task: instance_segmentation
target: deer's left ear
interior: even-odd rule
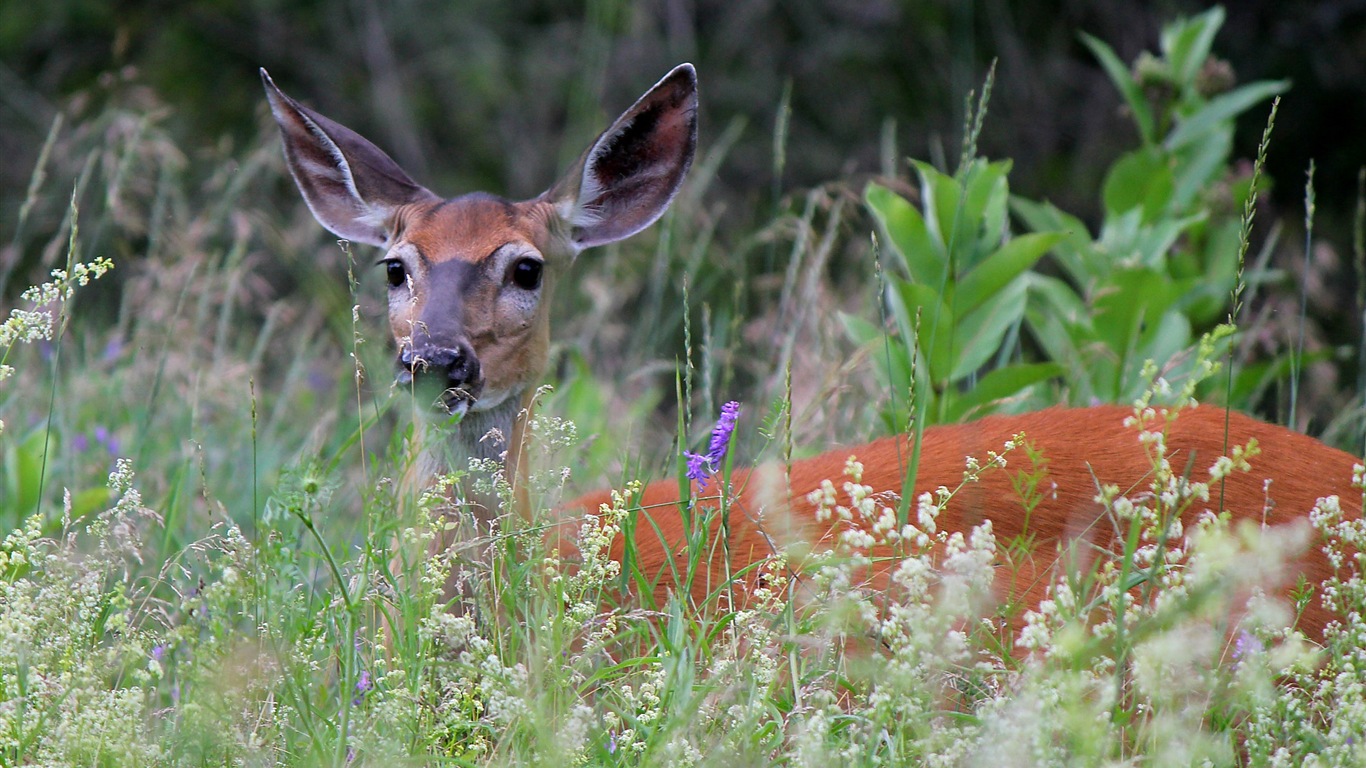
[[[576,167],[545,194],[570,227],[571,239],[577,250],[622,239],[647,227],[664,213],[682,183],[695,155],[698,101],[694,66],[684,63],[675,68],[625,112],[591,145]]]

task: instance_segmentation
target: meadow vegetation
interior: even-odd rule
[[[1309,542],[1272,538],[1213,513],[1180,531],[1180,512],[1208,504],[1209,490],[1164,459],[1164,425],[1195,399],[1248,410],[1290,387],[1306,363],[1300,348],[1270,355],[1256,343],[1265,317],[1247,311],[1261,291],[1284,290],[1251,243],[1283,81],[1234,84],[1213,53],[1223,14],[1217,9],[1167,26],[1159,50],[1127,65],[1101,40],[1086,43],[1123,97],[1140,141],[1107,169],[1095,227],[1054,205],[1010,193],[1010,161],[978,157],[977,134],[990,115],[991,76],[972,94],[960,152],[951,163],[914,162],[915,178],[831,183],[794,196],[730,255],[718,254],[706,188],[726,143],[711,144],[670,214],[646,236],[584,256],[557,301],[556,362],[532,423],[531,520],[504,514],[496,531],[443,558],[416,557],[460,482],[508,488],[496,465],[461,466],[426,489],[406,485],[422,404],[389,383],[392,362],[371,255],[324,242],[288,180],[268,118],[246,146],[177,147],[160,127],[168,107],[136,86],[76,124],[53,124],[10,244],[50,271],[0,330],[0,749],[0,765],[1208,765],[1362,765],[1366,725],[1366,584],[1357,577],[1366,526],[1328,498],[1303,514],[1341,563],[1338,578],[1283,598],[1277,566]],[[821,515],[848,524],[832,551],[807,556],[798,574],[784,552],[712,590],[711,607],[620,596],[639,576],[606,554],[614,536],[637,525],[639,479],[690,473],[721,490],[720,503],[694,506],[696,532],[725,508],[731,469],[742,461],[786,461],[830,442],[1060,403],[1133,402],[1132,431],[1153,457],[1149,486],[1121,491],[1096,478],[1107,516],[1135,532],[1126,548],[1088,568],[1061,569],[1038,609],[995,603],[992,574],[1031,542],[996,540],[989,521],[969,531],[942,531],[936,522],[959,488],[893,500],[865,485],[857,455],[814,496]],[[1023,437],[964,459],[964,487],[985,473],[1011,473],[1024,511],[1048,488],[1047,460]],[[576,562],[546,544],[545,531],[572,490],[616,486],[612,504],[579,520]],[[901,559],[886,593],[870,594],[858,580],[870,546],[887,542]],[[1252,109],[1269,114],[1259,158],[1233,157],[1233,119]],[[1292,629],[1298,606],[1322,600],[1341,618],[1319,639]],[[462,570],[478,610],[453,615],[439,597],[451,568]],[[1230,445],[1221,473],[1277,459]],[[696,536],[690,562],[725,556],[724,543]],[[126,251],[94,252],[115,229]],[[0,271],[0,292],[30,276]]]

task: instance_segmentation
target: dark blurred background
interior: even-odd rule
[[[743,198],[773,194],[772,130],[785,87],[791,86],[790,144],[780,188],[801,187],[856,172],[877,170],[883,121],[894,120],[901,153],[928,157],[934,144],[956,142],[965,93],[979,84],[991,59],[1000,61],[982,146],[987,155],[1015,159],[1014,188],[1081,212],[1096,205],[1096,175],[1133,137],[1115,94],[1076,36],[1082,30],[1110,43],[1125,61],[1154,46],[1162,21],[1201,10],[1209,4],[1131,0],[958,1],[936,0],[686,0],[551,2],[544,0],[200,0],[193,2],[53,0],[41,3],[7,2],[0,9],[0,187],[6,204],[25,186],[52,116],[78,94],[97,101],[119,78],[148,86],[175,114],[169,119],[188,147],[228,133],[242,138],[257,129],[263,103],[255,68],[266,66],[283,88],[381,143],[422,181],[448,193],[477,186],[519,196],[540,192],[566,157],[575,153],[609,110],[615,112],[679,60],[695,61],[702,77],[705,139],[712,142],[735,120],[745,128],[720,171],[725,191]],[[1269,164],[1283,203],[1295,204],[1309,158],[1318,161],[1321,213],[1334,216],[1351,207],[1366,115],[1366,0],[1241,0],[1233,3],[1214,50],[1231,62],[1239,80],[1291,77]],[[1265,112],[1259,109],[1247,121],[1243,144],[1250,155]]]
[[[956,157],[966,97],[997,59],[996,82],[981,142],[984,156],[1013,159],[1012,190],[1097,220],[1101,174],[1137,138],[1114,89],[1077,36],[1083,30],[1111,44],[1124,62],[1156,46],[1161,23],[1209,4],[1136,0],[798,0],[588,0],[582,4],[532,0],[203,0],[191,2],[135,2],[131,0],[10,1],[0,4],[0,243],[8,236],[55,115],[64,112],[68,131],[117,104],[147,119],[186,155],[177,164],[207,179],[234,147],[262,146],[271,139],[257,69],[263,65],[286,91],[378,142],[420,181],[445,195],[479,188],[521,198],[539,193],[604,123],[680,60],[697,64],[702,88],[703,156],[719,163],[706,193],[720,247],[768,222],[792,192],[841,178],[857,190],[864,175],[905,172],[905,158]],[[1357,321],[1350,248],[1358,169],[1366,159],[1366,0],[1237,0],[1214,46],[1241,81],[1290,78],[1268,160],[1273,190],[1268,215],[1288,225],[1276,258],[1294,261],[1307,164],[1316,161],[1319,292],[1309,294],[1330,341],[1355,345]],[[1267,111],[1260,105],[1240,125],[1237,154],[1253,157]],[[783,104],[791,105],[783,151],[775,151],[775,127]],[[5,293],[42,272],[36,259]],[[2,257],[27,258],[12,246]]]

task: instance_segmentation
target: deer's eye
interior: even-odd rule
[[[395,288],[402,286],[406,283],[407,274],[402,262],[396,259],[388,259],[383,262],[386,270],[386,278],[390,287]]]
[[[528,257],[520,259],[512,265],[510,276],[511,282],[518,287],[528,291],[538,289],[542,280],[543,265],[540,260]]]

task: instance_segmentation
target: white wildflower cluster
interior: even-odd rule
[[[467,477],[471,480],[471,489],[478,495],[497,498],[502,512],[511,513],[515,508],[514,490],[510,481],[506,475],[504,464],[500,461],[490,458],[470,458]]]
[[[586,513],[577,535],[578,562],[566,573],[558,552],[552,550],[542,559],[542,570],[552,587],[560,586],[567,615],[572,622],[583,625],[600,613],[599,597],[621,573],[621,562],[611,556],[611,547],[621,535],[623,522],[627,517],[631,499],[639,495],[642,487],[639,481],[632,481],[624,489],[611,491],[611,504],[603,503],[598,511]]]
[[[131,581],[109,554],[119,548],[100,538],[92,544],[74,536],[58,540],[43,537],[42,516],[34,515],[0,541],[0,688],[0,753],[22,764],[61,765],[156,764],[164,753],[150,732],[145,686],[155,685],[161,670],[145,661],[152,643],[132,618]],[[107,682],[117,674],[124,684],[113,688]]]
[[[958,491],[966,485],[977,482],[985,472],[1006,468],[1007,454],[1023,445],[1024,435],[1019,433],[1005,443],[1002,452],[988,451],[986,462],[970,456],[965,459],[964,480],[955,488],[940,487],[931,492],[922,492],[915,501],[915,521],[899,522],[899,494],[890,490],[881,491],[862,483],[864,466],[853,456],[847,459],[844,471],[843,501],[832,480],[823,480],[818,488],[807,495],[806,499],[813,507],[817,521],[830,523],[843,554],[866,555],[878,547],[888,547],[897,554],[920,552],[935,544],[944,545],[946,534],[938,530],[937,519]]]
[[[643,755],[649,745],[649,738],[655,727],[663,722],[666,714],[663,705],[662,693],[666,689],[668,668],[664,657],[649,664],[633,682],[627,682],[617,685],[614,692],[620,703],[615,711],[608,711],[603,718],[603,724],[607,731],[611,750],[627,755]]]
[[[807,495],[807,500],[815,509],[815,517],[818,522],[829,522],[837,533],[837,540],[845,552],[865,553],[877,546],[907,541],[918,547],[925,547],[930,542],[923,529],[926,516],[921,515],[922,529],[912,524],[901,526],[897,525],[899,495],[892,491],[878,491],[871,486],[862,483],[863,466],[853,455],[846,462],[844,473],[847,479],[842,485],[844,502],[832,480],[824,479],[818,488]],[[937,511],[929,515],[930,526],[928,530],[933,533],[933,517],[937,515]],[[941,492],[947,496],[948,490],[940,488]]]
[[[1055,636],[1058,631],[1078,617],[1079,604],[1068,580],[1059,579],[1049,585],[1046,597],[1033,609],[1024,614],[1024,624],[1016,640],[1016,646],[1026,651],[1050,654],[1065,650],[1056,641]]]
[[[33,310],[13,309],[5,322],[0,324],[0,349],[7,350],[17,343],[30,343],[41,340],[51,340],[54,329],[54,306],[70,298],[78,286],[85,286],[92,280],[100,277],[114,267],[109,259],[101,257],[90,263],[76,263],[70,272],[63,269],[54,269],[51,273],[51,281],[27,289],[21,294],[21,298],[37,308]]]
[[[493,644],[479,634],[468,637],[467,649],[460,653],[460,663],[477,671],[477,685],[488,716],[497,724],[506,727],[519,720],[530,717],[532,712],[529,702],[532,694],[529,684],[528,671],[523,663],[505,664]]]
[[[526,478],[530,489],[538,498],[548,500],[547,506],[553,506],[571,477],[571,469],[556,459],[558,452],[573,448],[580,443],[575,423],[561,418],[537,414],[532,417],[529,430],[530,440],[523,447],[532,446],[539,454],[535,460],[525,462],[533,468]],[[549,391],[551,387],[543,386],[537,391],[537,397]]]
[[[1015,644],[1020,649],[1053,654],[1072,646],[1054,643],[1057,633],[1069,624],[1087,626],[1096,637],[1110,637],[1158,611],[1164,604],[1181,603],[1187,595],[1189,541],[1182,517],[1193,505],[1209,502],[1209,482],[1196,482],[1173,468],[1166,443],[1166,429],[1180,412],[1143,404],[1124,420],[1124,426],[1135,431],[1151,465],[1147,488],[1127,494],[1117,485],[1103,483],[1095,498],[1109,516],[1115,541],[1124,542],[1137,526],[1136,549],[1102,559],[1089,589],[1095,599],[1079,600],[1061,575],[1048,586],[1046,599],[1024,614],[1024,624]],[[1249,466],[1247,459],[1257,454],[1255,444],[1235,449],[1227,459],[1215,461],[1215,466],[1231,470]],[[1143,574],[1147,601],[1143,606],[1131,586],[1136,574]]]
[[[942,530],[939,518],[961,488],[1006,465],[1005,453],[1022,445],[1022,435],[1007,442],[1005,451],[965,463],[964,481],[956,488],[940,488],[919,494],[905,523],[898,524],[897,496],[862,483],[863,468],[854,458],[847,462],[842,489],[828,482],[808,497],[821,519],[830,522],[837,549],[817,558],[818,567],[807,581],[825,615],[840,623],[834,630],[855,648],[870,642],[878,651],[866,670],[849,678],[860,682],[856,715],[835,741],[842,746],[832,748],[827,717],[820,709],[811,709],[789,726],[797,764],[837,762],[860,754],[856,744],[877,742],[877,729],[896,722],[902,738],[914,738],[918,755],[940,757],[928,764],[955,765],[953,754],[962,757],[961,732],[940,722],[945,697],[955,697],[970,678],[975,686],[1000,674],[1000,657],[978,657],[973,635],[982,624],[982,611],[990,604],[997,565],[997,544],[990,520],[967,531]],[[864,572],[876,560],[884,560],[885,579],[865,584]]]
[[[27,344],[39,341],[51,340],[56,329],[54,312],[58,304],[70,298],[77,287],[86,285],[92,280],[98,278],[114,267],[112,261],[102,256],[89,263],[76,263],[69,272],[63,269],[52,269],[50,281],[27,289],[21,295],[22,299],[33,305],[34,309],[14,308],[0,326],[0,383],[13,376],[14,368],[5,362],[12,347],[17,344]],[[4,429],[4,422],[0,419],[0,434]]]
[[[160,518],[154,511],[144,506],[140,492],[133,484],[135,477],[131,459],[119,458],[108,477],[108,487],[116,501],[115,505],[90,523],[88,534],[96,539],[102,553],[126,557],[139,563],[143,562],[142,553],[141,524],[144,520],[160,525]]]
[[[786,555],[780,552],[768,558],[754,577],[746,580],[749,596],[744,608],[735,612],[725,629],[725,636],[718,645],[719,650],[712,662],[709,671],[713,679],[730,681],[733,686],[747,693],[753,690],[752,686],[765,690],[777,679],[783,651],[778,622],[787,603],[791,577]],[[727,717],[737,725],[756,713],[744,712],[742,704],[740,709],[728,712]]]
[[[457,616],[445,610],[443,606],[435,605],[430,614],[422,619],[419,626],[419,638],[425,643],[450,652],[455,652],[464,649],[470,638],[474,636],[476,627],[473,619],[468,616]]]
[[[1362,734],[1366,734],[1366,613],[1366,553],[1366,522],[1358,515],[1348,515],[1339,496],[1320,498],[1309,518],[1336,573],[1323,583],[1318,598],[1337,618],[1324,629],[1324,651],[1314,656],[1272,658],[1258,643],[1240,662],[1258,661],[1271,673],[1286,680],[1255,700],[1245,730],[1249,764],[1276,766],[1355,766],[1361,764]],[[1366,486],[1366,470],[1359,464],[1353,467],[1353,486],[1360,491]]]

